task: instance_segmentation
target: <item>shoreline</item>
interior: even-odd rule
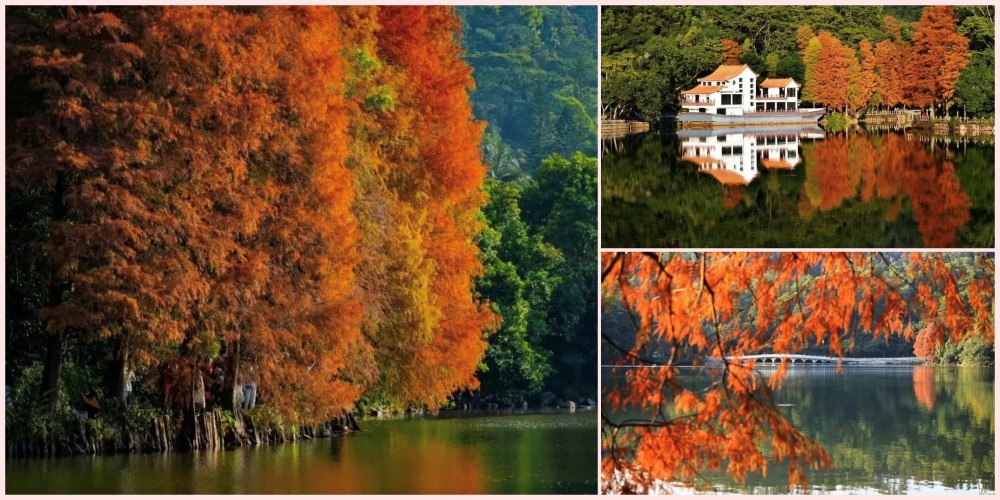
[[[202,451],[232,451],[242,448],[265,446],[276,446],[303,441],[317,441],[323,439],[334,439],[369,432],[357,423],[411,420],[443,420],[469,418],[522,416],[533,415],[567,415],[579,413],[596,413],[598,407],[594,404],[590,406],[577,406],[573,409],[563,408],[540,408],[472,409],[468,410],[456,409],[440,410],[437,414],[427,411],[418,413],[412,412],[401,412],[373,416],[365,415],[356,418],[355,428],[350,430],[335,430],[337,423],[302,427],[296,433],[283,433],[275,429],[263,432],[257,432],[253,430],[246,430],[247,435],[240,441],[231,441],[231,433],[224,434],[226,439],[214,442],[215,446],[179,447],[175,446],[114,449],[99,448],[95,451],[84,453],[74,452],[66,453],[38,453],[38,447],[33,448],[26,438],[7,442],[5,459],[15,461],[28,461],[85,456],[91,457],[139,454],[190,453]],[[155,435],[159,422],[163,416],[159,416],[149,421]],[[212,414],[219,413],[213,410],[205,413],[202,417],[208,416],[208,420],[213,420]]]

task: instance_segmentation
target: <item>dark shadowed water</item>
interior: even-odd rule
[[[615,248],[763,247],[767,248],[852,247],[918,248],[925,247],[992,248],[994,244],[994,139],[933,139],[913,133],[857,131],[828,134],[818,127],[793,126],[749,129],[658,131],[602,140],[602,247]]]
[[[361,421],[365,432],[352,436],[216,452],[143,454],[8,461],[6,465],[6,493],[10,493],[263,494],[321,494],[376,493],[382,494],[483,493],[594,494],[597,489],[597,416],[594,411],[576,413],[515,414],[458,418],[425,418]]]
[[[775,395],[775,401],[796,427],[819,442],[833,461],[833,469],[805,471],[811,490],[817,492],[901,494],[908,493],[991,493],[995,491],[995,453],[994,368],[913,366],[862,367],[845,366],[839,374],[833,366],[789,367],[787,378]],[[710,491],[723,492],[777,494],[789,492],[787,467],[769,464],[767,476],[751,473],[744,484],[735,483],[720,471],[703,471]],[[602,384],[605,392],[624,383],[624,373],[605,368]]]

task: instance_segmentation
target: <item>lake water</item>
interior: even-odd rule
[[[856,132],[829,134],[818,127],[791,126],[749,129],[658,131],[602,140],[602,246],[609,248],[660,248],[731,247],[750,248],[869,247],[914,248],[926,247],[993,248],[994,242],[994,139],[932,139],[909,132]]]
[[[512,414],[455,418],[425,418],[370,420],[360,422],[364,432],[352,436],[216,452],[135,454],[8,461],[6,465],[6,493],[256,494],[322,494],[377,493],[381,494],[482,493],[594,494],[597,490],[597,414],[593,411],[573,413]]]
[[[818,492],[900,494],[907,493],[991,493],[995,491],[995,457],[994,368],[913,366],[861,367],[844,366],[839,374],[834,367],[813,366],[790,368],[782,387],[775,394],[775,402],[797,428],[818,441],[833,461],[833,469],[805,471],[811,490]],[[746,484],[735,483],[721,472],[705,471],[704,476],[712,491],[775,494],[788,492],[787,468],[769,464],[766,478],[758,474],[749,474]],[[623,374],[605,367],[602,384],[606,390],[624,382]]]

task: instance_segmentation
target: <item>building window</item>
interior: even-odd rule
[[[726,115],[726,108],[719,107],[717,111],[717,114],[722,115]]]
[[[724,105],[731,105],[732,103],[732,98],[733,96],[729,94],[723,94],[721,97],[721,104]]]
[[[788,97],[796,97],[796,89],[794,88],[789,88],[788,91]]]
[[[743,151],[743,150],[742,146],[734,146],[732,149],[733,154],[736,155],[742,155]]]
[[[729,156],[733,154],[733,148],[731,147],[722,147],[721,150],[721,154],[724,156]]]
[[[735,105],[742,105],[742,100],[743,96],[741,94],[737,94],[732,96],[732,104]]]

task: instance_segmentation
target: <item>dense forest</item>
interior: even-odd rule
[[[108,422],[134,420],[149,411],[188,417],[198,404],[246,413],[289,429],[323,421],[353,408],[436,408],[487,392],[510,404],[537,397],[542,390],[578,389],[566,398],[595,393],[595,346],[596,160],[575,150],[593,154],[596,78],[577,73],[569,52],[596,58],[596,30],[584,11],[573,9],[468,9],[463,18],[450,7],[247,7],[23,8],[7,11],[6,382],[9,389],[7,435],[60,440],[74,424],[82,400],[99,401]],[[544,81],[535,104],[516,111],[549,135],[486,125],[502,118],[490,79],[506,74],[505,61],[478,60],[473,50],[522,55],[533,61],[521,79]],[[513,153],[526,173],[498,180],[489,153],[496,146]],[[496,29],[495,46],[462,38],[463,27],[486,39],[486,27],[502,19],[509,36]],[[111,436],[115,429],[90,422],[91,432]],[[250,384],[258,405],[240,400]]]
[[[476,117],[488,123],[483,140],[484,162],[491,168],[485,185],[490,201],[484,210],[488,229],[479,236],[486,271],[476,290],[496,304],[504,322],[491,338],[480,376],[482,393],[508,403],[535,397],[543,390],[567,400],[596,393],[596,286],[595,275],[597,196],[596,126],[597,106],[597,16],[596,7],[523,7],[461,7],[464,57],[472,65],[477,86],[470,96]]]
[[[803,84],[802,101],[851,115],[863,114],[866,110],[904,107],[926,109],[932,113],[990,117],[994,111],[995,29],[993,6],[890,6],[786,6],[762,6],[604,7],[602,14],[602,115],[607,118],[642,117],[651,120],[679,108],[678,94],[720,64],[747,64],[763,77],[791,77]]]
[[[474,67],[477,85],[472,94],[473,108],[477,117],[489,122],[486,132],[486,162],[491,166],[491,176],[505,180],[516,178],[522,171],[534,173],[542,159],[555,152],[566,158],[578,150],[591,157],[596,156],[597,76],[597,7],[565,7],[543,6],[493,7],[457,7],[463,19],[463,46],[468,53],[463,57]]]

